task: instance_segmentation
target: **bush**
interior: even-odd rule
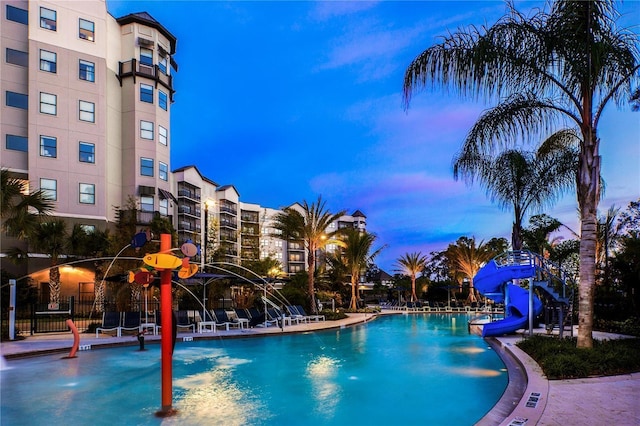
[[[330,310],[324,310],[319,313],[322,315],[324,315],[326,320],[329,321],[333,321],[342,319],[347,318],[347,316],[344,312],[338,311],[334,312]]]
[[[577,339],[573,338],[560,339],[546,336],[536,335],[516,344],[537,362],[549,379],[562,379],[587,377],[597,375],[601,376],[632,373],[640,371],[640,357],[636,354],[640,353],[640,339],[623,339],[595,341],[593,349],[578,349],[576,345]]]

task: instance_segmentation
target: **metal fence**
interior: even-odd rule
[[[18,334],[27,334],[61,332],[69,331],[66,320],[70,318],[81,332],[90,328],[92,323],[101,324],[102,320],[102,312],[109,311],[118,311],[116,300],[107,300],[99,307],[93,297],[79,298],[75,296],[66,298],[62,298],[59,304],[37,303],[16,307],[16,327]],[[150,316],[161,307],[157,300],[132,301],[128,303],[127,311],[140,312],[144,316],[145,308]],[[9,317],[9,310],[2,309],[2,336],[8,335]]]

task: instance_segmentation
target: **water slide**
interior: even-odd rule
[[[482,337],[497,336],[514,332],[528,326],[529,308],[529,291],[509,282],[515,279],[530,278],[536,276],[536,266],[530,263],[526,264],[513,264],[499,265],[492,259],[487,265],[480,269],[474,278],[474,286],[482,295],[491,299],[498,303],[503,303],[508,298],[505,309],[505,318],[500,320],[485,324],[482,331]],[[538,315],[542,312],[543,306],[539,298],[534,294],[533,302],[534,316]]]

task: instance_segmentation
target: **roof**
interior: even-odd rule
[[[238,191],[235,187],[234,185],[224,185],[217,188],[216,187],[216,192],[221,192],[231,189],[236,192],[236,194],[240,195]]]
[[[149,13],[145,12],[135,12],[116,19],[116,21],[122,26],[134,22],[140,23],[148,26],[154,28],[160,32],[169,40],[170,46],[170,55],[175,54],[176,48],[176,44],[177,40],[175,36],[168,31],[165,27],[152,17]]]
[[[353,212],[351,216],[356,217],[362,217],[366,218],[366,214],[365,216],[360,210],[355,210],[357,211]]]
[[[172,174],[173,173],[181,172],[190,169],[195,169],[195,170],[203,181],[205,181],[215,186],[216,187],[220,187],[217,183],[210,179],[204,176],[195,165],[188,165],[173,170]]]

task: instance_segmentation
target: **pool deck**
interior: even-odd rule
[[[493,425],[510,426],[536,425],[547,426],[595,425],[608,425],[625,426],[640,425],[640,373],[606,377],[566,380],[547,380],[539,366],[515,345],[524,337],[517,335],[497,338],[492,343],[501,357],[513,356],[512,363],[508,362],[511,382],[513,369],[521,368],[526,375],[514,375],[515,381],[524,383],[513,383],[518,390],[504,393],[503,399],[476,425],[483,426]],[[283,330],[276,327],[222,330],[212,333],[178,333],[178,341],[205,339],[252,337],[268,334],[301,333],[327,329],[342,328],[369,321],[377,316],[370,314],[350,314],[348,318],[337,321],[324,321],[288,326]],[[6,359],[71,351],[73,336],[68,332],[30,336],[23,340],[9,341],[0,343],[0,352]],[[137,338],[131,335],[116,337],[102,335],[97,339],[94,334],[81,333],[79,357],[82,351],[100,347],[127,345],[139,346]],[[145,335],[146,344],[158,343],[162,336]],[[594,332],[594,338],[601,339],[617,338],[621,336]],[[516,405],[512,411],[508,405]]]

